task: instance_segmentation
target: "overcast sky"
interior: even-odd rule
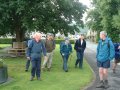
[[[90,1],[92,0],[78,0],[89,8],[92,8],[91,5]],[[85,18],[87,15],[87,13],[85,13],[83,17],[84,24],[86,22],[85,19]]]
[[[91,6],[90,1],[92,0],[78,0],[85,5],[90,8]]]

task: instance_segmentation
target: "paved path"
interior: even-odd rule
[[[8,54],[8,50],[12,47],[5,47],[7,48],[0,49],[0,57],[4,58],[5,57],[17,57],[14,55]]]
[[[98,69],[96,63],[96,52],[97,44],[91,42],[87,42],[87,48],[85,52],[85,57],[93,70],[95,73],[96,77],[95,81],[94,81],[92,86],[89,87],[85,90],[103,90],[105,89],[96,88],[96,84],[99,82],[99,78]],[[113,73],[111,67],[108,72],[109,74],[108,78],[110,87],[106,90],[120,90],[120,64],[117,68],[117,73],[115,74]]]

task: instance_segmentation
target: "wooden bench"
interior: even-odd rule
[[[13,47],[9,50],[8,51],[9,54],[13,54],[17,56],[25,55],[26,51],[26,47],[24,42],[13,42]]]

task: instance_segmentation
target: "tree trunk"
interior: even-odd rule
[[[16,38],[15,37],[16,41],[17,42],[22,42],[24,39],[24,31],[22,27],[21,18],[21,17],[15,14],[14,15],[14,19],[13,23],[14,21],[13,25],[14,29],[14,34],[15,32]]]
[[[16,42],[20,42],[24,41],[24,31],[22,29],[18,28],[15,30],[16,34]]]

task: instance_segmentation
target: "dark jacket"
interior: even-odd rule
[[[120,49],[117,48],[120,46],[120,43],[114,43],[115,51],[115,58],[116,60],[120,59]]]
[[[46,40],[45,45],[46,49],[48,53],[52,52],[55,48],[55,41],[53,40]]]
[[[78,52],[84,52],[84,51],[86,47],[86,41],[84,39],[82,44],[81,46],[81,41],[82,40],[78,39],[75,44],[74,47],[74,49]]]

